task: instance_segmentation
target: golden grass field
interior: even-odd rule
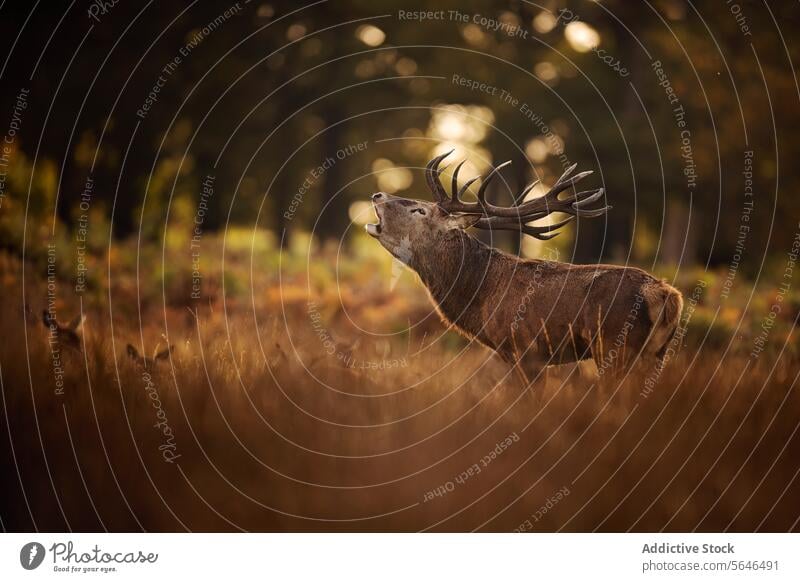
[[[554,370],[527,392],[492,353],[442,328],[421,286],[406,272],[391,290],[392,265],[378,250],[326,249],[280,254],[266,247],[259,256],[228,250],[224,275],[212,273],[218,256],[207,241],[203,300],[188,302],[186,272],[165,273],[166,266],[185,262],[146,257],[137,276],[131,249],[112,249],[112,258],[90,265],[98,281],[82,298],[70,292],[69,278],[58,278],[58,318],[67,321],[83,307],[86,319],[82,353],[63,350],[63,390],[56,386],[52,351],[40,315],[48,292],[42,264],[26,265],[4,254],[1,265],[5,300],[0,307],[3,427],[0,438],[5,492],[0,513],[5,530],[213,531],[627,531],[783,531],[800,529],[800,446],[794,312],[784,311],[770,335],[770,348],[755,360],[747,354],[762,316],[756,309],[717,313],[713,303],[714,282],[707,287],[688,326],[685,342],[648,395],[642,393],[643,378],[580,380],[567,369]],[[148,374],[126,356],[128,342],[148,354],[166,347],[167,339],[176,350]]]

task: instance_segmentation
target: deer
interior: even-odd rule
[[[541,240],[553,239],[566,224],[579,217],[594,218],[606,214],[612,207],[589,208],[606,194],[603,187],[576,193],[575,185],[593,172],[585,171],[572,175],[578,164],[570,165],[544,195],[525,200],[538,182],[527,185],[509,206],[498,206],[486,200],[487,186],[510,161],[499,165],[459,186],[458,174],[466,159],[454,168],[449,195],[441,181],[441,163],[453,150],[430,159],[425,169],[426,181],[434,202],[410,199],[379,192],[371,196],[377,223],[366,224],[366,231],[397,259],[417,273],[445,326],[491,349],[512,368],[525,386],[531,385],[547,367],[593,359],[599,376],[610,369],[615,375],[636,368],[651,369],[664,365],[669,344],[678,328],[683,305],[682,294],[672,286],[636,267],[604,264],[573,264],[550,260],[517,257],[486,244],[467,232],[472,227],[485,230],[510,230]],[[558,212],[568,218],[551,224],[530,224]],[[463,201],[464,194],[480,179],[475,202]]]
[[[73,320],[66,324],[59,322],[53,314],[45,308],[42,313],[42,323],[48,329],[50,337],[60,344],[65,346],[78,353],[82,352],[82,341],[83,325],[85,321],[85,315],[78,315]]]
[[[141,355],[137,349],[131,344],[127,344],[126,349],[126,353],[131,360],[145,372],[154,372],[160,361],[167,360],[174,350],[174,346],[170,345],[165,349],[161,351],[158,351],[159,346],[157,344],[152,357]]]

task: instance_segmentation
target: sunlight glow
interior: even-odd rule
[[[445,113],[439,117],[436,128],[441,137],[448,140],[459,140],[463,138],[467,131],[467,127],[462,118],[462,117],[455,113]]]
[[[486,44],[487,40],[487,36],[476,24],[469,24],[462,29],[461,33],[464,39],[470,44],[474,46],[482,46]]]
[[[267,4],[261,4],[257,10],[257,16],[261,18],[271,18],[274,14],[274,9],[271,5]]]
[[[543,10],[532,20],[533,28],[538,32],[544,34],[550,32],[557,24],[557,19],[550,11]]]
[[[536,164],[545,162],[549,154],[549,149],[543,139],[539,138],[534,138],[527,143],[525,151],[528,158]]]
[[[547,61],[543,61],[536,64],[534,68],[534,72],[538,78],[547,83],[550,83],[557,80],[559,76],[558,71],[554,65]]]
[[[356,29],[355,34],[359,40],[368,46],[373,47],[380,46],[384,42],[386,35],[381,29],[373,25],[363,25]]]
[[[581,21],[575,21],[568,24],[565,28],[564,34],[566,39],[574,50],[584,53],[589,51],[600,43],[600,36],[596,29]]]
[[[302,24],[293,24],[288,27],[286,32],[286,36],[289,41],[297,40],[305,35],[308,29]]]
[[[494,121],[494,115],[490,108],[479,106],[450,105],[434,111],[432,115],[430,132],[434,138],[450,141],[476,143],[482,141],[487,135],[491,125]]]
[[[372,170],[380,190],[390,194],[409,188],[413,181],[413,174],[409,169],[398,167],[390,160],[385,158],[377,158],[372,165]]]
[[[359,225],[363,225],[376,220],[377,219],[374,212],[372,204],[366,201],[355,201],[349,207],[348,212],[350,220]]]
[[[403,58],[399,59],[395,65],[395,69],[398,74],[405,76],[412,75],[416,72],[417,68],[417,63],[413,60],[404,56]]]

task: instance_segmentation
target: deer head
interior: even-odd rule
[[[159,344],[156,347],[151,358],[140,354],[138,350],[131,344],[127,344],[126,351],[129,358],[136,364],[145,371],[153,371],[161,360],[169,360],[169,357],[174,350],[174,346],[170,345],[163,351],[159,351]]]
[[[464,230],[472,226],[488,230],[514,230],[544,241],[558,235],[558,230],[576,217],[596,217],[606,213],[611,206],[594,209],[585,208],[604,195],[604,188],[560,196],[592,172],[588,171],[572,175],[576,165],[569,167],[545,195],[525,202],[525,197],[539,182],[535,182],[524,188],[510,207],[496,206],[485,200],[487,188],[500,170],[511,163],[507,162],[491,169],[485,176],[472,178],[459,187],[458,174],[465,161],[458,164],[453,172],[451,194],[447,193],[440,179],[444,168],[439,169],[440,164],[453,150],[432,159],[425,168],[426,181],[435,201],[429,202],[398,197],[381,192],[372,195],[378,223],[366,225],[367,232],[376,239],[395,257],[413,267],[415,257],[436,252],[440,235],[453,230]],[[529,224],[556,212],[570,215],[566,220],[553,224],[537,226]],[[476,195],[477,202],[463,202],[462,197],[479,178],[481,183]]]
[[[58,342],[73,350],[80,352],[82,348],[83,325],[86,319],[85,315],[78,315],[73,320],[66,324],[60,323],[51,312],[46,309],[42,313],[42,321],[44,325]]]
[[[460,213],[451,213],[435,203],[398,197],[381,192],[372,195],[373,203],[378,220],[378,224],[368,224],[366,228],[368,233],[375,238],[396,258],[406,264],[413,265],[415,255],[430,252],[436,244],[439,235],[455,229],[463,230],[475,224],[481,217],[472,214]]]

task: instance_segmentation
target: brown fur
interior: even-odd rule
[[[49,332],[58,343],[76,352],[82,352],[82,333],[85,317],[79,315],[67,324],[63,324],[56,319],[49,311],[43,309],[42,316],[42,322]]]
[[[526,379],[533,380],[544,366],[593,359],[600,373],[625,371],[638,361],[653,367],[661,358],[678,325],[682,304],[681,292],[637,268],[608,265],[576,265],[537,259],[521,259],[485,245],[462,230],[470,222],[460,217],[451,217],[432,203],[407,200],[382,194],[375,198],[380,224],[367,229],[386,248],[418,273],[444,321],[469,338],[474,338],[495,351],[509,364],[520,366]],[[426,214],[411,213],[412,208],[423,208]]]
[[[141,355],[137,349],[132,344],[127,344],[126,351],[129,358],[141,368],[145,371],[154,371],[161,360],[168,360],[170,355],[174,351],[174,346],[169,346],[164,350],[159,352],[157,347],[152,358]]]

